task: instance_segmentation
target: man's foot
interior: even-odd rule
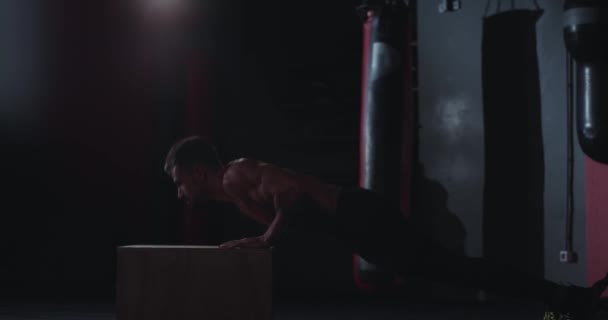
[[[592,320],[599,308],[602,308],[601,298],[602,294],[608,286],[608,273],[604,278],[596,282],[595,284],[588,288],[575,286],[564,287],[560,297],[556,301],[544,315],[544,320]]]
[[[552,311],[545,311],[543,318],[543,320],[575,320],[568,314],[563,314],[558,312]]]

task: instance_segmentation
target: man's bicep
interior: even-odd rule
[[[299,194],[295,188],[288,188],[279,192],[275,193],[274,198],[274,206],[276,211],[283,211],[293,207],[297,200]]]
[[[235,201],[236,205],[242,213],[260,223],[265,225],[269,225],[272,221],[273,217],[272,211],[264,210],[259,204],[248,198],[243,198]]]

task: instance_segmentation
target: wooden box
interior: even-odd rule
[[[119,247],[117,251],[117,316],[119,320],[233,320],[272,320],[272,255],[270,249],[233,249],[227,250],[209,246],[162,246],[136,245]]]

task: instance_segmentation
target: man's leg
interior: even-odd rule
[[[397,272],[402,271],[407,275],[418,276],[461,287],[482,289],[494,294],[506,297],[545,303],[551,310],[576,315],[575,319],[588,319],[595,308],[602,293],[608,285],[608,276],[589,288],[573,286],[565,286],[531,275],[512,267],[484,258],[475,258],[458,255],[429,239],[428,235],[421,234],[414,224],[409,220],[400,218],[401,221],[394,220],[384,227],[384,232],[378,232],[370,242],[371,246],[365,248],[371,262],[383,264]]]
[[[337,212],[329,218],[310,197],[302,197],[291,215],[293,226],[302,231],[327,233],[336,237],[349,249],[371,262],[387,269],[430,279],[462,287],[482,289],[495,294],[518,299],[542,302],[559,312],[576,314],[578,319],[588,319],[588,313],[592,312],[601,294],[608,285],[608,276],[590,288],[564,286],[530,275],[511,267],[482,258],[472,258],[455,254],[435,242],[431,241],[429,236],[422,233],[412,220],[406,219],[399,211],[384,202],[378,194],[362,189],[352,188],[341,193]]]
[[[413,261],[403,261],[403,268],[413,275],[419,275],[426,278],[461,287],[482,289],[491,293],[511,298],[549,303],[554,301],[561,286],[556,283],[531,275],[505,264],[500,264],[484,258],[468,257],[454,253],[438,244],[431,242],[421,247]]]

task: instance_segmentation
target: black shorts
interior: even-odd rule
[[[421,253],[421,244],[425,242],[420,230],[414,226],[410,219],[406,219],[397,204],[392,205],[379,194],[366,189],[354,187],[340,189],[336,211],[332,213],[326,212],[309,195],[302,195],[294,206],[286,214],[289,218],[288,233],[295,237],[304,236],[310,236],[316,234],[329,236],[334,238],[352,253],[356,253],[368,261],[386,269],[397,268],[401,270],[408,268],[410,263]]]
[[[361,188],[345,188],[340,191],[337,207],[333,221],[335,236],[353,252],[358,254],[368,261],[388,268],[395,267],[404,268],[408,263],[408,259],[417,255],[421,249],[420,244],[424,242],[421,232],[417,230],[411,221],[404,216],[397,204],[392,204],[384,199],[381,195],[375,192]]]

